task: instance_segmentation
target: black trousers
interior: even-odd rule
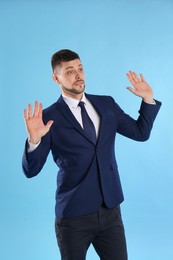
[[[120,206],[112,209],[107,209],[106,207],[102,206],[96,213],[78,217],[70,218],[56,219],[55,223],[55,227],[57,240],[61,255],[61,260],[85,260],[86,256],[87,250],[92,243],[95,249],[101,260],[127,260],[127,253],[125,237],[124,228],[121,217]]]

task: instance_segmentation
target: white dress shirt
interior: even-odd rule
[[[86,97],[84,93],[83,94],[81,101],[83,101],[85,105],[86,110],[94,125],[96,133],[96,137],[98,138],[100,123],[100,118],[97,112],[91,103]],[[79,101],[75,99],[68,97],[64,95],[62,95],[63,98],[66,103],[77,120],[80,124],[83,129],[83,126],[81,113],[81,109],[78,105]],[[32,144],[28,139],[28,152],[31,152],[35,150],[40,143],[40,142],[37,144]]]

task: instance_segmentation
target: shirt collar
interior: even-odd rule
[[[67,95],[62,94],[63,99],[70,108],[75,108],[75,110],[78,106],[79,101],[75,99],[65,96]],[[81,100],[82,101],[86,104],[87,100],[85,95],[84,92]]]

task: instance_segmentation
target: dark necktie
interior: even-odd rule
[[[80,101],[78,105],[81,109],[81,114],[83,123],[83,127],[85,131],[94,143],[96,143],[96,133],[94,125],[87,112],[85,108],[84,102],[82,101]]]

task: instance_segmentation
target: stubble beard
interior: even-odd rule
[[[66,88],[63,84],[62,88],[64,92],[74,95],[78,95],[83,93],[85,89],[85,85],[80,89],[82,90],[78,90],[71,88]]]

